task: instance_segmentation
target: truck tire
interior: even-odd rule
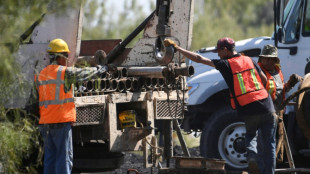
[[[244,123],[234,110],[229,106],[224,106],[212,114],[209,120],[204,123],[204,128],[201,137],[200,144],[200,148],[201,156],[208,158],[224,159],[226,162],[225,168],[229,170],[245,170],[247,167],[246,153],[245,144],[245,132],[246,132]]]
[[[302,114],[298,114],[297,117],[298,124],[300,128],[301,128],[304,135],[307,139],[310,139],[310,112],[309,108],[310,100],[310,91],[306,91],[303,96],[303,98],[301,104],[299,108],[300,108],[300,112],[302,112]]]
[[[310,100],[310,93],[309,91],[305,91],[307,92],[300,93],[298,97],[297,104],[296,118],[298,125],[301,129],[304,135],[307,139],[310,139],[310,112],[308,108],[309,108]],[[304,79],[300,85],[300,89],[301,89],[310,85],[310,73],[309,73],[304,76]]]

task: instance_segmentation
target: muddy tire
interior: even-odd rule
[[[209,120],[204,123],[204,128],[201,136],[200,145],[200,151],[202,156],[209,158],[224,159],[226,162],[225,168],[229,170],[245,170],[247,166],[246,154],[245,145],[245,128],[244,123],[241,118],[237,115],[236,111],[232,110],[230,106],[224,106],[217,111],[213,113]]]
[[[310,112],[309,108],[310,100],[310,93],[309,91],[305,91],[307,92],[300,93],[297,100],[297,105],[296,118],[298,125],[301,129],[304,135],[307,139],[310,139]],[[310,85],[310,73],[309,73],[304,76],[304,79],[300,85],[300,89],[301,89]]]

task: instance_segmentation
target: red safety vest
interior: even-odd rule
[[[234,110],[236,107],[234,99],[236,99],[238,102],[240,106],[244,106],[250,103],[267,98],[268,94],[264,87],[251,59],[249,57],[245,56],[238,56],[240,57],[235,57],[228,59],[229,64],[231,68],[233,77],[234,89],[235,96],[231,94],[231,105]]]
[[[267,92],[271,95],[273,102],[276,98],[276,86],[275,81],[273,77],[263,66],[261,62],[258,63],[258,64],[266,75],[267,79],[266,88]],[[278,67],[280,66],[275,66],[275,70],[277,71],[280,76],[283,86],[284,84],[284,79],[283,74],[280,68]],[[283,96],[282,98],[284,102],[285,99],[285,93],[283,90]],[[284,88],[283,89],[284,91]]]
[[[58,65],[48,65],[39,73],[38,77],[35,75],[35,80],[37,85],[37,89],[39,94],[39,99],[40,117],[39,124],[63,123],[66,122],[75,122],[76,118],[76,113],[73,95],[72,92],[72,87],[69,92],[65,93],[64,90],[64,78],[66,67]]]

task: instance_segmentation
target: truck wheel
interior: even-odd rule
[[[232,110],[230,106],[226,106],[213,113],[208,121],[204,123],[204,128],[201,136],[200,145],[200,149],[201,155],[207,158],[211,158],[224,159],[226,162],[226,169],[233,170],[245,170],[247,166],[246,152],[245,145],[245,134],[246,132],[244,123],[241,118],[237,115],[236,111]]]

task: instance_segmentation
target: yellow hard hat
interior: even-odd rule
[[[47,51],[47,52],[52,53],[60,53],[65,52],[69,53],[70,51],[67,44],[64,40],[60,39],[55,39],[51,41],[50,42],[48,46]]]

